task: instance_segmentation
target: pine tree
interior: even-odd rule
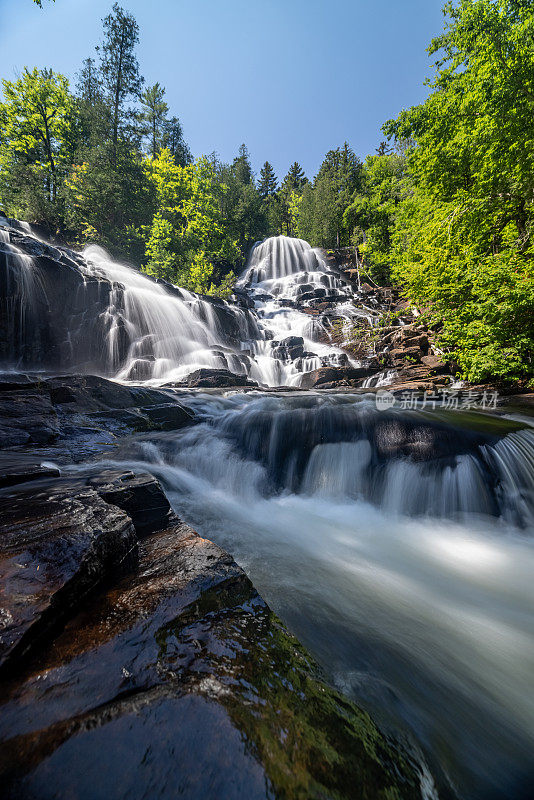
[[[248,150],[245,144],[242,144],[239,149],[239,155],[233,160],[233,171],[238,181],[243,184],[247,184],[252,182],[253,174]]]
[[[132,96],[138,97],[144,80],[139,72],[139,66],[135,52],[135,47],[139,40],[139,29],[135,19],[129,12],[125,12],[116,2],[110,14],[103,20],[104,28],[104,41],[100,49],[102,78],[112,110],[112,136],[114,157],[116,161],[117,144],[120,127],[125,115],[125,103]]]
[[[164,121],[162,135],[162,146],[168,149],[173,157],[176,164],[180,166],[185,166],[193,162],[193,158],[190,150],[184,139],[182,126],[178,118],[174,116]]]
[[[77,74],[76,92],[78,97],[82,100],[91,104],[95,104],[102,99],[102,85],[99,73],[94,59],[89,57],[82,62],[82,68]]]
[[[154,159],[161,148],[162,137],[165,126],[168,106],[164,99],[165,89],[158,82],[152,86],[147,87],[140,98],[143,109],[141,117],[146,124],[146,131],[150,141],[150,153]]]
[[[275,194],[277,189],[278,184],[276,175],[272,166],[267,160],[260,171],[260,179],[258,185],[258,190],[261,198],[265,199]]]
[[[294,162],[291,166],[283,181],[282,188],[289,195],[292,191],[301,192],[304,186],[308,181],[302,168],[298,162]]]

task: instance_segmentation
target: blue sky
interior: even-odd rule
[[[380,125],[405,107],[418,103],[426,96],[423,79],[431,73],[431,62],[425,50],[431,38],[442,30],[441,0],[247,0],[125,0],[120,4],[134,14],[140,27],[139,61],[147,82],[158,81],[166,87],[171,112],[181,118],[187,140],[195,156],[216,151],[225,160],[231,160],[242,142],[248,145],[256,171],[267,158],[281,178],[292,161],[299,160],[309,177],[315,174],[326,151],[348,141],[360,157],[374,151],[381,138]],[[73,79],[84,57],[94,54],[94,46],[101,40],[101,19],[109,12],[113,0],[45,0],[42,12],[29,0],[0,0],[0,77],[12,78],[25,66],[49,66]]]

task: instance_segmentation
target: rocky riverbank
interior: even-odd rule
[[[150,475],[101,468],[97,462],[65,477],[63,466],[89,460],[138,431],[171,430],[196,422],[173,392],[127,387],[89,376],[66,379],[11,375],[0,381],[2,412],[0,472],[0,566],[1,606],[0,671],[3,687],[0,720],[2,797],[14,798],[173,798],[179,795],[190,798],[421,798],[422,769],[379,731],[369,716],[326,684],[313,661],[270,610],[231,557],[176,518],[158,482]]]

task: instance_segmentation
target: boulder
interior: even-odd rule
[[[303,375],[301,382],[301,388],[321,388],[322,384],[329,384],[329,389],[339,382],[366,377],[374,372],[367,367],[339,367],[325,366]]]
[[[25,489],[14,496],[4,494],[0,499],[0,584],[2,588],[0,651],[0,672],[10,671],[38,647],[71,614],[80,607],[86,595],[103,581],[110,573],[131,560],[137,546],[134,528],[129,517],[116,507],[110,506],[91,488],[82,488],[77,491],[67,483],[60,483],[50,488]]]
[[[238,375],[227,370],[202,368],[195,371],[189,375],[182,381],[175,384],[176,386],[194,388],[223,388],[243,386],[254,387],[258,386],[257,382],[250,380],[244,375]]]
[[[446,373],[450,371],[447,364],[443,362],[439,356],[431,355],[426,355],[421,358],[422,364],[430,370],[437,374]]]

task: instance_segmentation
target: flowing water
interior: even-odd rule
[[[532,544],[534,497],[534,431],[523,425],[497,423],[452,412],[378,411],[371,395],[255,394],[220,396],[184,393],[180,400],[192,407],[200,423],[183,431],[138,436],[118,448],[115,461],[148,470],[160,478],[179,514],[234,555],[264,596],[321,663],[329,679],[370,710],[385,729],[421,745],[446,797],[448,787],[464,800],[527,799],[534,774],[534,628],[534,552]],[[374,310],[364,306],[351,287],[305,242],[278,236],[256,246],[235,291],[246,301],[240,306],[203,297],[151,279],[91,245],[82,255],[49,247],[34,237],[31,256],[17,248],[12,221],[0,220],[0,312],[13,330],[2,356],[10,368],[96,373],[119,380],[160,384],[180,380],[198,368],[224,368],[256,380],[261,386],[299,385],[304,374],[320,366],[350,363],[349,357],[327,337],[329,320],[348,326],[360,316],[374,322]],[[366,386],[385,385],[395,377],[392,372],[372,376]]]
[[[309,305],[316,301],[329,302],[330,316],[347,323],[360,316],[373,319],[373,313],[358,307],[353,290],[341,276],[328,269],[319,252],[301,240],[280,236],[271,238],[253,248],[248,266],[237,285],[246,307],[198,295],[162,281],[155,281],[137,270],[113,260],[102,248],[91,244],[81,254],[47,246],[40,238],[27,236],[29,225],[21,229],[36,255],[16,256],[18,249],[9,241],[14,222],[0,217],[0,258],[3,253],[7,280],[2,290],[13,330],[15,349],[4,354],[7,367],[96,374],[119,380],[157,384],[179,382],[198,369],[226,369],[238,375],[246,375],[261,386],[300,385],[303,375],[321,366],[347,364],[351,359],[338,347],[332,344],[322,316]],[[36,347],[35,330],[40,330],[44,344]],[[52,257],[45,263],[38,257],[43,254]]]
[[[236,396],[190,396],[186,401],[204,421],[189,430],[132,440],[118,455],[118,462],[149,470],[161,480],[179,514],[234,555],[275,610],[318,659],[332,682],[371,711],[384,728],[398,735],[400,731],[422,745],[433,771],[462,798],[527,798],[533,774],[534,698],[532,687],[534,668],[534,552],[531,540],[534,504],[534,431],[528,428],[498,434],[469,431],[459,417],[412,412],[380,413],[369,396]]]

